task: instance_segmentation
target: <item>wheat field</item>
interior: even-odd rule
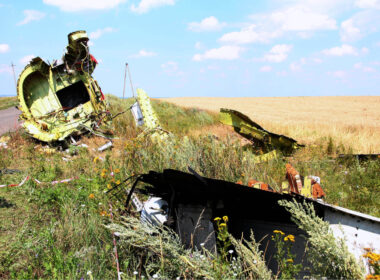
[[[273,132],[287,135],[294,138],[300,142],[306,144],[311,144],[329,137],[332,137],[337,145],[342,144],[347,148],[351,147],[354,153],[380,153],[380,96],[333,96],[331,97],[235,97],[231,98],[217,97],[190,97],[168,98],[160,99],[185,107],[195,107],[218,112],[220,108],[225,108],[237,110],[245,114],[268,130]]]

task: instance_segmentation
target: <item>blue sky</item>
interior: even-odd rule
[[[277,96],[380,95],[380,0],[274,0],[264,1],[242,0],[39,0],[0,0],[0,95],[16,95],[11,63],[15,63],[17,76],[32,56],[39,56],[50,62],[61,57],[67,44],[67,34],[76,30],[87,30],[91,44],[90,50],[100,63],[93,74],[104,92],[122,96],[125,63],[129,62],[134,86],[144,88],[151,97],[212,96]],[[131,96],[130,87],[126,87],[126,95]]]

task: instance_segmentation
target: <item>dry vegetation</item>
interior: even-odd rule
[[[205,97],[192,97],[168,98],[163,100],[185,107],[195,107],[215,111],[219,111],[220,108],[226,108],[238,110],[247,115],[266,129],[274,132],[288,135],[305,144],[311,144],[320,139],[326,137],[330,137],[335,139],[336,143],[352,147],[354,153],[380,153],[380,96],[344,97],[237,97],[233,98]]]
[[[271,184],[274,189],[278,189],[284,179],[285,163],[290,162],[302,174],[311,174],[321,177],[326,196],[326,202],[380,217],[380,183],[378,173],[380,162],[376,160],[364,162],[349,159],[342,161],[335,158],[339,150],[334,140],[316,142],[298,151],[291,158],[281,156],[275,160],[255,164],[256,150],[245,147],[242,138],[229,127],[217,123],[217,114],[193,108],[185,109],[169,103],[155,100],[152,104],[164,129],[172,132],[171,140],[160,143],[151,142],[148,137],[136,137],[144,130],[135,126],[132,115],[128,112],[114,119],[113,128],[116,138],[113,149],[99,152],[95,149],[105,143],[105,139],[89,135],[82,135],[79,143],[87,144],[88,148],[69,145],[67,151],[60,151],[59,147],[53,148],[31,138],[21,129],[8,134],[8,148],[0,148],[0,170],[19,169],[17,173],[0,172],[0,184],[15,184],[21,182],[27,175],[45,184],[30,180],[22,186],[0,187],[0,279],[116,279],[116,272],[108,204],[112,202],[114,219],[121,234],[118,245],[120,268],[123,273],[122,279],[150,278],[173,279],[179,276],[183,279],[203,278],[210,279],[271,279],[265,265],[259,266],[251,264],[263,263],[256,243],[233,243],[237,249],[236,260],[217,258],[211,255],[204,256],[195,251],[185,250],[170,232],[165,235],[174,237],[169,240],[162,233],[154,234],[150,231],[143,231],[133,211],[129,215],[121,216],[117,210],[124,208],[125,197],[114,197],[104,192],[109,188],[115,186],[132,175],[143,174],[168,168],[187,171],[189,165],[200,174],[208,177],[247,184],[250,178]],[[134,99],[121,100],[113,96],[107,96],[113,115],[133,105]],[[257,116],[271,116],[270,113],[256,113],[250,117],[277,132],[281,123],[281,113],[272,116],[278,122],[262,121]],[[323,258],[323,262],[313,262],[326,269],[331,262],[331,258]],[[324,272],[328,278],[358,279],[363,277],[342,275],[331,277]],[[48,182],[76,177],[72,182],[53,184]],[[348,268],[344,253],[340,259],[343,269]],[[329,240],[324,233],[320,240]],[[236,101],[236,106],[248,103]],[[215,110],[222,106],[214,102]],[[334,243],[330,242],[326,247],[333,248]],[[320,136],[317,132],[312,141]],[[124,183],[123,188],[131,187]]]

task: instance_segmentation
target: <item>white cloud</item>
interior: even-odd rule
[[[22,65],[25,65],[29,63],[32,59],[36,57],[34,54],[30,54],[32,55],[27,55],[21,58],[19,61]]]
[[[310,57],[312,58],[302,58],[297,61],[293,62],[289,65],[289,69],[294,72],[302,71],[304,65],[311,65],[320,64],[324,61],[322,59],[314,57]]]
[[[295,71],[293,72],[300,71],[302,69],[301,65],[296,62],[292,62],[294,63],[291,63],[289,67],[291,71]]]
[[[178,69],[178,63],[173,61],[168,61],[167,63],[161,64],[161,68],[165,69],[166,70],[177,71]]]
[[[133,3],[131,6],[131,11],[140,14],[146,13],[150,10],[154,8],[161,7],[159,6],[173,5],[175,4],[175,0],[141,0],[137,7]]]
[[[203,44],[200,42],[196,42],[194,46],[196,50],[197,48],[198,50],[203,48]]]
[[[300,71],[302,70],[302,66],[306,64],[306,60],[305,58],[301,58],[299,61],[291,63],[289,67],[291,71],[295,72]]]
[[[376,70],[375,69],[371,67],[365,66],[360,62],[355,64],[354,63],[354,68],[362,71],[367,73],[372,72],[376,72]]]
[[[326,30],[332,30],[337,28],[335,19],[330,18],[328,15],[316,12],[306,7],[302,6],[294,6],[286,9],[273,12],[269,17],[273,22],[278,24],[282,30],[287,31],[303,31]]]
[[[158,55],[156,53],[147,51],[142,49],[143,50],[141,50],[136,54],[131,56],[137,58],[146,57],[150,57]]]
[[[362,37],[360,30],[358,27],[354,26],[354,22],[352,18],[342,22],[341,25],[340,36],[342,41],[346,42],[349,41],[354,41]]]
[[[12,70],[11,66],[3,64],[0,64],[0,74],[3,73],[12,74]]]
[[[283,77],[287,76],[288,73],[285,71],[280,71],[276,73],[277,75]]]
[[[254,14],[249,17],[253,21],[247,26],[238,31],[228,33],[223,35],[219,41],[236,44],[243,44],[259,42],[262,43],[267,43],[286,34],[293,34],[298,37],[305,39],[312,37],[313,32],[321,30],[333,30],[337,29],[337,23],[335,19],[329,15],[329,10],[324,7],[330,7],[336,9],[336,6],[342,7],[342,0],[332,1],[323,0],[319,1],[313,0],[306,0],[302,1],[283,1],[280,3],[287,3],[284,7],[269,13]],[[335,4],[333,5],[329,2],[339,2],[339,5]]]
[[[322,13],[330,14],[330,15],[342,12],[342,11],[347,10],[351,8],[349,4],[351,4],[353,0],[299,0],[281,0],[281,2],[286,3],[293,6],[303,7],[315,12]]]
[[[328,49],[323,50],[322,53],[326,55],[335,56],[354,55],[358,55],[358,53],[356,49],[352,46],[351,45],[343,44],[343,45],[339,47],[335,47]]]
[[[184,72],[180,71],[179,68],[178,63],[174,61],[169,61],[161,65],[161,67],[166,74],[170,76],[183,76],[184,74]]]
[[[380,0],[356,0],[355,3],[356,6],[363,9],[380,9]]]
[[[380,28],[380,15],[379,11],[373,10],[364,10],[359,12],[355,14],[350,18],[346,20],[341,23],[340,36],[342,41],[347,42],[356,41],[372,33],[378,32]]]
[[[232,60],[237,59],[239,58],[241,53],[244,49],[242,47],[236,46],[230,46],[226,45],[228,46],[223,46],[219,48],[210,49],[203,54],[196,54],[193,56],[193,60],[196,61],[200,61],[208,59],[227,60]]]
[[[192,22],[188,24],[188,29],[192,31],[198,32],[207,31],[216,31],[221,30],[225,25],[226,27],[226,23],[222,22],[219,22],[219,21],[216,17],[212,16],[205,18],[200,22]]]
[[[7,44],[0,44],[0,53],[5,53],[9,51],[10,49],[9,45]]]
[[[272,71],[272,67],[268,65],[264,65],[266,66],[262,66],[259,70],[261,72],[268,72]]]
[[[287,58],[288,54],[291,50],[292,49],[292,45],[281,44],[279,45],[275,45],[268,53],[264,55],[263,60],[265,61],[277,63],[283,62]]]
[[[17,23],[17,25],[23,25],[28,23],[32,21],[37,21],[45,17],[45,13],[39,12],[41,11],[33,10],[24,10],[23,13],[25,17],[24,18],[21,22]]]
[[[57,7],[63,11],[69,12],[73,12],[93,10],[102,10],[114,8],[120,4],[124,2],[126,2],[126,0],[79,0],[81,1],[75,0],[43,0],[44,4],[52,5]]]
[[[341,79],[345,78],[347,73],[346,72],[341,70],[337,70],[337,71],[328,72],[328,75],[332,76],[336,78],[341,78]]]
[[[106,28],[95,30],[97,31],[92,32],[89,34],[89,38],[93,40],[96,39],[100,38],[103,34],[110,33],[115,31],[115,29],[110,27],[106,27]]]
[[[240,31],[227,33],[222,36],[219,40],[220,41],[224,43],[241,44],[245,44],[252,43],[256,42],[265,43],[269,42],[270,40],[278,37],[281,35],[279,31],[268,32],[266,31],[258,31],[258,26],[254,24],[253,24],[243,28]]]
[[[361,51],[363,54],[368,54],[369,53],[369,49],[367,47],[363,47],[362,46]]]

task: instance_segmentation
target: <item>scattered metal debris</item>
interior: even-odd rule
[[[96,59],[90,54],[88,44],[89,39],[85,31],[77,31],[69,34],[68,39],[69,43],[65,53],[61,60],[48,64],[39,57],[34,58],[25,68],[20,75],[17,84],[17,92],[20,105],[19,107],[22,112],[20,118],[24,121],[23,126],[31,136],[44,142],[61,141],[73,134],[79,134],[87,130],[93,131],[99,126],[101,122],[107,122],[111,120],[110,114],[107,108],[104,96],[97,82],[91,75],[98,63]]]
[[[298,144],[297,141],[287,136],[273,133],[266,130],[256,123],[252,121],[249,117],[237,111],[228,109],[224,109],[222,108],[219,115],[221,123],[228,125],[233,126],[235,131],[252,142],[254,146],[259,148],[266,152],[278,149],[287,154],[291,153],[295,150],[301,147],[304,147],[304,145]],[[270,157],[269,155],[266,157]]]
[[[143,205],[143,207],[141,211],[141,216],[140,218],[142,223],[146,223],[146,224],[158,226],[163,224],[167,222],[168,220],[168,202],[159,197],[152,197],[147,200]]]
[[[110,141],[108,142],[97,149],[100,153],[101,152],[107,149],[112,147],[113,145],[114,144]]]
[[[141,89],[137,89],[137,102],[131,107],[133,115],[138,126],[144,126],[145,130],[142,135],[149,134],[153,140],[163,140],[167,138],[169,133],[162,128],[159,121],[157,116],[151,104],[150,99],[146,92]]]
[[[295,193],[309,198],[320,199],[326,196],[320,184],[320,178],[316,176],[310,176],[304,177],[304,182],[302,185],[302,179],[300,175],[296,169],[292,165],[288,163],[286,166],[286,177],[288,181],[282,182],[282,192],[287,193]]]
[[[339,160],[347,160],[354,159],[360,161],[376,160],[380,160],[380,154],[340,154],[338,157]]]
[[[132,195],[138,181],[150,185],[136,191],[143,194],[154,196],[144,206],[145,211],[141,218],[145,222],[154,224],[163,223],[173,229],[186,247],[215,251],[216,241],[215,230],[213,221],[214,217],[229,216],[228,230],[236,238],[249,238],[252,229],[254,233],[254,238],[258,241],[272,234],[273,230],[280,229],[295,236],[295,244],[294,249],[296,254],[295,263],[301,263],[304,255],[306,242],[304,238],[305,232],[299,229],[292,220],[290,214],[282,207],[277,202],[284,199],[289,200],[295,199],[300,202],[306,200],[314,205],[317,216],[329,222],[332,230],[336,236],[346,236],[349,249],[360,261],[364,247],[380,247],[380,219],[375,217],[328,204],[319,199],[309,198],[301,195],[305,187],[301,188],[296,171],[288,166],[288,180],[299,185],[290,188],[295,190],[288,193],[273,192],[268,185],[266,187],[269,191],[225,181],[203,177],[192,170],[192,174],[170,169],[165,170],[161,173],[152,171],[147,174],[140,175],[129,192]],[[269,260],[276,249],[273,243],[262,242],[259,249],[266,252],[265,257],[270,269],[277,272],[277,265]],[[304,277],[308,273],[304,271],[298,277]],[[317,182],[319,178],[308,178]],[[261,187],[265,189],[262,182]]]
[[[3,174],[9,174],[20,173],[21,171],[17,169],[13,169],[3,168],[4,169],[0,169],[0,175]]]

